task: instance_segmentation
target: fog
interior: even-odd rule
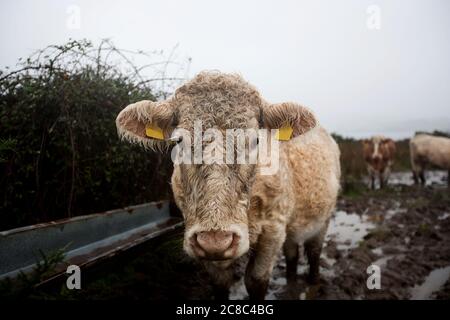
[[[266,99],[273,102],[296,101],[312,108],[322,124],[331,131],[359,137],[375,133],[383,133],[397,138],[410,135],[416,130],[450,130],[450,2],[445,0],[383,1],[350,0],[346,1],[145,1],[95,1],[7,0],[0,3],[0,67],[14,67],[18,59],[50,44],[62,44],[70,38],[75,39],[87,38],[96,42],[108,37],[120,48],[150,50],[160,49],[169,51],[177,45],[177,57],[192,57],[189,72],[190,78],[203,69],[216,69],[227,72],[238,72],[258,88]],[[74,6],[79,12],[79,25],[73,28],[68,21],[73,15]]]

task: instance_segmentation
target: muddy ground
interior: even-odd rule
[[[371,191],[366,189],[340,196],[335,214],[329,226],[321,261],[321,281],[319,285],[309,286],[305,280],[307,269],[307,262],[304,255],[299,264],[297,285],[288,287],[284,278],[285,264],[282,256],[274,271],[268,295],[269,299],[450,299],[450,192],[446,186],[446,172],[429,172],[429,181],[425,188],[413,186],[409,173],[394,173],[388,189]],[[381,289],[368,290],[366,283],[368,277],[367,268],[372,264],[380,267],[381,275]],[[246,293],[242,283],[234,288],[233,298],[246,298]]]
[[[450,192],[446,185],[446,172],[429,172],[429,184],[425,187],[414,187],[409,173],[394,173],[387,189],[371,191],[363,186],[339,197],[336,213],[328,229],[321,261],[321,280],[318,286],[309,286],[305,280],[307,265],[304,255],[299,263],[297,285],[288,287],[284,276],[285,268],[284,257],[280,257],[269,286],[268,299],[450,299]],[[83,280],[82,290],[70,291],[63,286],[59,290],[33,292],[31,297],[39,299],[175,299],[211,299],[212,291],[205,272],[182,251],[180,234],[162,243],[156,244],[138,257],[119,262]],[[371,264],[379,266],[381,271],[381,288],[370,290],[366,287],[367,269]],[[246,299],[247,295],[243,281],[239,280],[231,289],[231,299]]]

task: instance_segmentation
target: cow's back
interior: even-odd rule
[[[430,163],[434,165],[438,166],[444,169],[450,169],[450,138],[439,137],[423,134],[419,134],[412,138],[410,142],[410,146],[412,161],[422,163]]]

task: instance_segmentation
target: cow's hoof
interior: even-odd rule
[[[319,284],[320,280],[320,276],[317,274],[308,274],[307,279],[308,284],[313,285],[315,285]]]
[[[269,281],[267,280],[258,279],[252,278],[247,278],[245,282],[249,297],[250,300],[264,300],[267,290]]]

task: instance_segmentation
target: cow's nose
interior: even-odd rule
[[[193,245],[195,253],[200,257],[205,259],[214,260],[221,260],[228,259],[232,258],[235,254],[238,246],[238,237],[235,233],[227,231],[205,231],[196,233],[193,237],[192,245]]]
[[[375,155],[374,154],[373,159],[375,162],[380,162],[382,159],[381,155]]]

